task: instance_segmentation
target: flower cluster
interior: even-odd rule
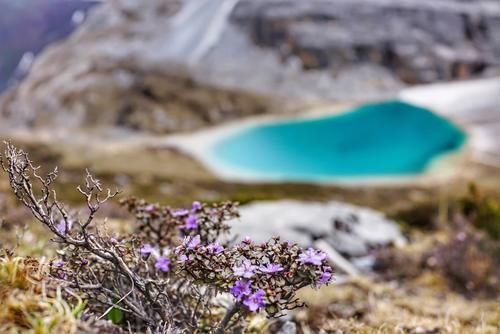
[[[311,248],[304,250],[293,244],[283,242],[278,238],[273,238],[267,242],[258,244],[246,238],[243,242],[224,248],[220,248],[218,252],[213,252],[214,244],[204,245],[200,243],[191,244],[189,238],[175,250],[182,260],[180,261],[181,271],[202,283],[215,285],[221,290],[230,292],[234,297],[236,302],[244,306],[250,311],[257,311],[263,308],[269,316],[280,316],[284,310],[296,308],[302,305],[295,297],[296,292],[301,288],[309,285],[317,288],[330,282],[332,278],[332,268],[328,265],[326,254]]]
[[[149,242],[141,244],[137,251],[146,260],[154,261],[154,269],[164,273],[174,270],[176,275],[193,279],[200,284],[213,285],[220,291],[226,291],[233,295],[236,302],[244,306],[250,311],[265,310],[269,316],[279,316],[284,310],[296,308],[302,305],[295,297],[296,290],[309,285],[317,288],[330,282],[332,275],[332,268],[328,265],[326,254],[313,248],[301,249],[296,245],[274,238],[265,243],[255,243],[247,236],[238,244],[221,243],[217,241],[229,228],[225,220],[238,216],[233,205],[226,203],[212,207],[194,201],[189,209],[174,209],[142,203],[133,210],[139,218],[140,225],[150,227],[152,222],[151,213],[163,218],[163,224],[174,228],[165,227],[169,232],[167,245],[163,247],[161,241],[154,246]],[[163,217],[157,212],[164,212]],[[146,210],[148,215],[142,215]]]
[[[142,200],[132,198],[121,202],[129,211],[135,215],[139,230],[143,239],[148,243],[155,244],[159,247],[171,247],[176,245],[180,239],[186,236],[192,236],[199,235],[203,242],[212,242],[216,240],[221,236],[229,232],[230,228],[225,222],[238,217],[237,204],[228,202],[210,206],[194,201],[189,209],[183,208],[173,208],[156,204],[150,204]]]

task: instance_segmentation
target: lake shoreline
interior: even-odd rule
[[[473,114],[475,106],[469,103],[466,107],[456,110],[450,110],[459,103],[461,99],[467,98],[468,92],[473,95],[482,94],[480,101],[484,105],[494,105],[500,98],[490,93],[500,84],[500,78],[493,78],[451,83],[435,84],[415,87],[402,90],[398,96],[398,100],[421,107],[428,108],[434,113],[445,118],[465,131],[468,137],[467,141],[459,151],[446,156],[437,158],[432,162],[424,173],[410,176],[368,177],[327,181],[323,180],[300,182],[298,183],[325,184],[348,186],[369,186],[388,185],[401,186],[446,183],[460,177],[461,171],[468,162],[483,163],[479,158],[480,154],[476,125],[469,122],[464,122],[459,116],[467,111]],[[307,109],[292,116],[283,116],[269,115],[244,119],[187,134],[172,135],[161,141],[160,146],[175,148],[195,159],[222,180],[232,182],[256,183],[260,182],[279,183],[288,182],[285,180],[271,180],[258,176],[245,174],[232,170],[212,160],[206,152],[213,144],[222,138],[244,129],[259,125],[283,121],[309,119],[330,115],[338,114],[348,110],[355,104],[343,103],[333,104],[323,103]],[[482,137],[482,146],[494,146],[494,138],[486,138]],[[436,89],[438,94],[431,94]],[[433,101],[432,96],[437,96]]]

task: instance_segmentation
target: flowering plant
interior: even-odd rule
[[[98,180],[88,173],[84,185],[77,188],[86,200],[87,210],[86,215],[70,212],[50,188],[57,176],[57,169],[44,177],[40,176],[25,152],[7,144],[7,149],[2,159],[2,166],[9,176],[10,184],[16,196],[54,235],[54,241],[60,244],[59,257],[51,263],[51,276],[61,281],[68,296],[81,295],[88,301],[87,312],[102,316],[119,311],[128,327],[157,333],[195,331],[222,333],[228,328],[239,326],[244,318],[253,312],[264,312],[270,317],[279,317],[286,311],[303,305],[296,297],[296,291],[307,286],[318,288],[332,279],[332,269],[328,264],[326,254],[311,248],[305,250],[278,237],[273,238],[263,243],[257,243],[247,238],[240,242],[229,239],[230,228],[228,221],[238,217],[237,205],[229,202],[211,205],[194,202],[187,208],[176,209],[135,199],[125,199],[122,203],[136,218],[136,231],[129,236],[110,236],[95,217],[100,205],[118,194],[103,190]],[[232,298],[232,306],[221,307],[220,296],[225,294]],[[33,180],[39,183],[35,188]]]

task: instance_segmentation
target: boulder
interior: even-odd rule
[[[406,242],[397,224],[378,211],[345,203],[333,201],[325,203],[288,200],[280,200],[278,201],[259,201],[241,207],[241,217],[232,224],[234,233],[242,237],[248,236],[256,242],[261,242],[278,235],[283,239],[307,247],[320,240],[326,241],[339,252],[350,257],[360,257],[368,255],[371,249],[391,245],[402,245]]]

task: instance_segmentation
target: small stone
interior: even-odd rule
[[[278,334],[296,334],[297,332],[297,327],[295,323],[290,321],[286,321],[282,326],[277,333]]]

